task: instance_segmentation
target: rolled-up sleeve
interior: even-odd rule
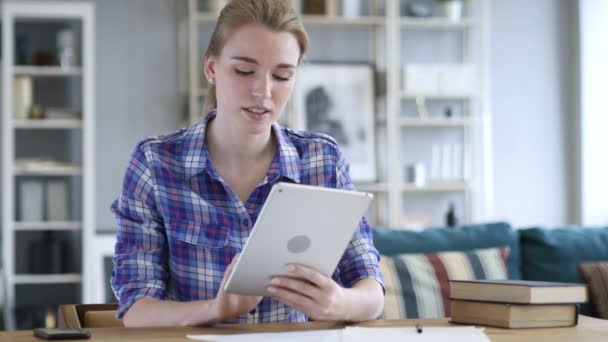
[[[157,299],[164,299],[167,293],[168,267],[167,243],[163,221],[157,210],[155,195],[155,186],[152,178],[152,174],[145,157],[143,149],[143,143],[140,143],[132,154],[124,179],[122,191],[118,198],[112,204],[111,209],[116,218],[118,227],[115,247],[114,266],[111,283],[115,295],[119,302],[117,317],[121,318],[135,301],[143,297],[149,297]]]
[[[364,278],[371,278],[376,280],[381,285],[384,291],[384,281],[379,266],[380,255],[374,245],[371,227],[365,218],[362,218],[338,265],[336,279],[342,286],[350,288],[358,281]],[[349,174],[349,165],[340,151],[339,154],[336,168],[337,176],[337,188],[355,190]]]

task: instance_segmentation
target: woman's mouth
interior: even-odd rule
[[[260,107],[243,107],[242,109],[250,116],[254,118],[260,119],[261,118],[268,114],[270,114],[270,110],[266,108]]]

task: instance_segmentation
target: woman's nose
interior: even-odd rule
[[[269,98],[271,95],[271,85],[272,87],[270,76],[268,76],[264,75],[256,80],[253,86],[252,93],[255,97]]]

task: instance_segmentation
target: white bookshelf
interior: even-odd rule
[[[16,329],[15,308],[19,305],[16,288],[22,285],[33,286],[49,293],[48,298],[52,300],[54,287],[64,284],[82,284],[75,295],[77,301],[82,302],[88,289],[84,281],[91,268],[87,254],[95,223],[95,175],[94,158],[95,154],[94,135],[95,105],[94,101],[95,67],[94,55],[95,29],[94,4],[86,1],[74,2],[52,1],[3,1],[2,6],[2,141],[2,255],[6,284],[6,302],[3,309],[7,330]],[[82,115],[82,119],[16,119],[13,110],[13,78],[17,76],[29,76],[34,83],[41,78],[78,78],[77,87],[66,88],[66,101],[70,102],[67,94],[75,91],[81,98],[77,102]],[[39,34],[57,34],[53,32],[47,32],[49,25],[61,25],[76,29],[76,48],[80,50],[77,65],[73,67],[17,65],[15,59],[16,36],[19,23],[33,27],[40,26]],[[61,179],[74,186],[68,191],[80,201],[69,211],[78,219],[62,221],[21,221],[16,215],[17,182],[24,177],[43,180],[52,179]],[[70,241],[65,241],[73,250],[84,252],[73,256],[84,261],[72,261],[74,266],[66,269],[67,273],[33,274],[17,269],[18,242],[27,234],[47,231],[70,234]],[[23,164],[19,145],[25,142],[17,139],[19,134],[28,134],[27,144],[47,144],[46,140],[41,140],[48,130],[58,134],[70,134],[80,140],[75,144],[81,147],[75,151],[60,151],[74,160],[55,163]],[[35,158],[52,159],[46,152],[38,152]],[[40,99],[39,105],[52,107]],[[37,91],[44,92],[43,88],[33,88]]]

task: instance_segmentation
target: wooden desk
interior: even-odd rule
[[[89,341],[97,342],[102,341],[147,341],[156,342],[179,341],[191,341],[186,338],[185,334],[208,334],[231,333],[266,332],[341,328],[344,324],[336,323],[314,322],[303,324],[277,324],[241,325],[214,327],[194,328],[99,328],[90,329],[92,337]],[[486,328],[485,332],[493,342],[525,342],[529,341],[574,342],[608,341],[608,320],[602,320],[581,316],[578,326],[569,328],[529,329],[517,330],[511,329]],[[419,320],[373,321],[357,324],[358,326],[377,327],[413,326],[417,323],[421,323],[425,326],[451,326],[447,319],[424,319]],[[0,341],[10,341],[21,342],[42,341],[32,335],[32,331],[18,331],[14,332],[0,332]]]

